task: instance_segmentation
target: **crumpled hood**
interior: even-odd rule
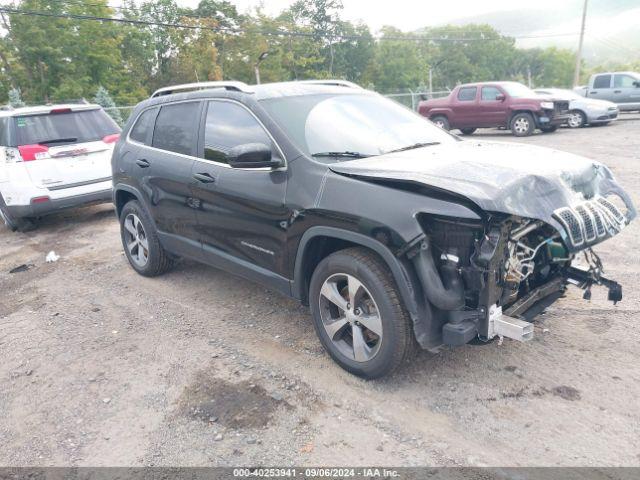
[[[559,226],[552,216],[554,211],[563,207],[572,207],[597,195],[616,194],[622,198],[628,209],[627,215],[629,222],[635,215],[635,210],[629,197],[614,179],[610,170],[601,163],[568,153],[546,148],[513,143],[498,142],[461,141],[454,143],[430,146],[418,149],[333,164],[328,167],[334,172],[363,178],[396,180],[418,183],[464,196],[485,211],[505,213],[544,221],[555,226]]]

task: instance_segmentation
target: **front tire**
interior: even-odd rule
[[[510,128],[514,136],[519,137],[523,137],[532,135],[535,129],[535,123],[532,115],[528,113],[519,113],[514,115],[510,123]]]
[[[432,116],[431,120],[435,125],[447,131],[449,131],[451,127],[447,117],[446,117],[442,115],[437,115],[433,117]]]
[[[567,124],[569,128],[580,128],[584,126],[587,122],[586,115],[581,111],[577,110],[573,110],[569,112],[570,116]]]
[[[153,277],[161,275],[171,268],[173,263],[171,258],[161,245],[153,223],[145,208],[136,200],[132,200],[123,207],[120,217],[121,238],[124,250],[128,260],[133,269],[142,276]]]
[[[551,125],[549,126],[545,126],[540,128],[542,132],[547,133],[551,133],[555,132],[558,128],[559,127],[555,125]]]
[[[397,369],[415,351],[415,342],[410,318],[403,304],[395,282],[386,265],[370,251],[360,248],[351,248],[331,254],[319,263],[312,276],[309,292],[309,299],[315,330],[323,346],[336,363],[349,372],[367,379],[379,378]]]

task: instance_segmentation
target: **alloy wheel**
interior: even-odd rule
[[[126,217],[124,222],[126,246],[132,261],[139,267],[144,267],[147,263],[149,259],[149,246],[146,233],[142,224],[138,216],[133,213],[129,213]]]
[[[528,131],[529,129],[529,121],[525,118],[522,117],[517,119],[514,123],[514,130],[518,133],[524,133]]]
[[[331,276],[325,280],[320,291],[320,314],[325,331],[334,346],[346,357],[357,362],[366,362],[372,360],[379,351],[383,336],[382,319],[375,301],[366,287],[355,276],[339,273]]]
[[[582,117],[583,116],[578,113],[572,113],[569,118],[568,121],[568,125],[572,128],[577,128],[581,126],[582,126],[583,120],[582,122]]]

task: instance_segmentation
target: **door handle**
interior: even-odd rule
[[[211,175],[207,173],[196,173],[193,175],[194,179],[195,179],[202,183],[215,183],[216,179],[216,178]]]
[[[136,162],[137,165],[142,168],[146,168],[150,167],[150,163],[145,159],[137,159]]]
[[[614,93],[621,93],[621,90],[614,90]]]
[[[595,91],[592,91],[588,93],[592,94],[596,94],[599,92]]]

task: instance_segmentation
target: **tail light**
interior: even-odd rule
[[[39,197],[35,197],[31,199],[31,204],[36,204],[45,203],[49,201],[50,201],[50,197],[46,196],[43,196]]]
[[[103,142],[108,144],[117,142],[120,137],[120,134],[112,134],[105,136],[102,140]]]
[[[46,159],[50,158],[49,152],[49,148],[47,146],[38,144],[33,144],[31,145],[26,145],[18,146],[18,149],[23,161],[30,161],[37,160]]]

